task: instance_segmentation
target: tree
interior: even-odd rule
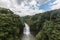
[[[11,11],[9,13],[8,10],[6,10],[2,8],[2,11],[0,8],[0,40],[20,40],[20,36],[23,30],[23,26],[24,27],[21,21],[20,16],[17,15],[13,13],[13,15]],[[3,12],[3,10],[4,10],[4,11]]]

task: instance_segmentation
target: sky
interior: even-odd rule
[[[34,15],[40,13],[47,11],[58,9],[60,9],[60,0],[0,0],[0,7],[2,7],[7,8],[11,10],[16,14],[22,16],[30,15]]]

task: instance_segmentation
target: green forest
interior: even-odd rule
[[[14,14],[14,12],[13,12],[9,9],[4,8],[0,8],[0,40],[21,40],[21,36],[23,33],[23,29],[25,25],[23,24],[26,23],[30,26],[30,28],[31,34],[35,36],[37,39],[38,40],[60,40],[60,9],[52,10],[53,11],[48,11],[43,13],[39,13],[35,15],[31,16],[28,15],[28,16],[21,17],[21,16]]]

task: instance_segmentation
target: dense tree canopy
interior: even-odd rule
[[[23,25],[21,21],[19,16],[15,14],[11,11],[9,9],[1,8],[0,9],[0,40],[20,40],[20,35],[22,31],[21,30],[23,29]]]

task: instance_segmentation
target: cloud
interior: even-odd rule
[[[10,1],[4,0],[5,1],[1,0],[0,1],[0,7],[8,7],[10,5],[9,2]],[[9,5],[8,6],[8,4],[9,4]]]
[[[13,12],[21,16],[30,15],[34,15],[34,14],[43,12],[45,10],[39,10],[39,7],[38,9],[37,4],[41,5],[47,1],[48,0],[41,0],[43,1],[39,0],[37,1],[35,0],[0,0],[0,7],[3,7],[11,9],[13,11],[15,11]]]
[[[16,14],[21,16],[25,16],[25,15],[33,15],[37,13],[42,13],[42,12],[45,12],[47,8],[49,10],[49,7],[50,9],[56,9],[56,8],[59,8],[60,6],[59,6],[59,0],[56,0],[55,3],[54,2],[52,2],[52,0],[0,0],[0,7],[5,7],[5,8],[8,8],[13,11]],[[42,6],[42,5],[45,5],[45,6]],[[56,5],[54,5],[56,3]],[[41,7],[43,8],[41,9]],[[58,3],[57,2],[58,2]],[[53,4],[53,5],[52,5]],[[54,7],[55,6],[55,7]],[[58,7],[57,7],[58,6]],[[45,10],[44,10],[45,9]]]
[[[33,2],[33,0],[29,2],[25,1],[23,1],[20,5],[16,5],[14,6],[15,8],[16,9],[12,8],[13,11],[16,11],[14,12],[21,16],[30,15],[35,15],[33,14],[44,12],[44,10],[38,10],[40,9],[36,6],[37,4],[38,3],[34,0]]]
[[[60,0],[56,0],[51,7],[51,10],[58,9],[60,9]]]

